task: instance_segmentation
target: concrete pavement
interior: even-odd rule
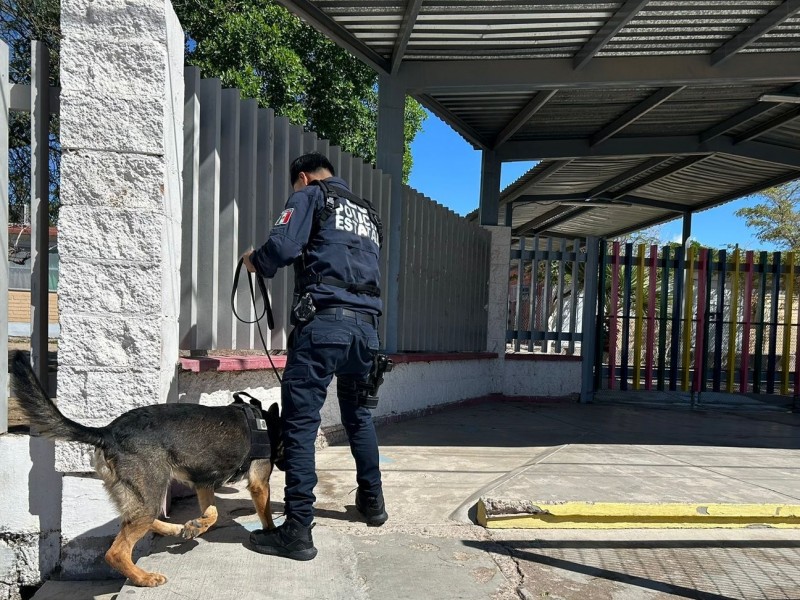
[[[348,447],[337,444],[318,451],[317,524],[313,534],[320,555],[307,564],[255,554],[246,548],[247,532],[259,526],[243,486],[227,487],[218,493],[221,522],[198,541],[157,538],[152,552],[137,564],[166,574],[168,583],[152,590],[122,586],[118,599],[225,598],[421,599],[590,598],[623,600],[641,598],[777,599],[800,598],[800,531],[766,528],[687,530],[488,530],[474,524],[479,498],[500,498],[507,501],[662,502],[800,504],[800,415],[778,412],[697,411],[629,406],[494,401],[447,409],[435,414],[382,427],[379,432],[389,522],[381,528],[366,528],[354,507],[355,477]],[[197,515],[193,503],[183,499],[170,517],[179,522]],[[69,596],[48,583],[35,600],[101,597]],[[273,513],[281,512],[282,481],[278,475],[273,482]]]

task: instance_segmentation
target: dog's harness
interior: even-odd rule
[[[260,459],[271,460],[271,444],[266,422],[263,418],[259,401],[245,392],[238,392],[233,394],[235,399],[231,406],[241,409],[245,416],[250,433],[250,451],[234,477],[239,478],[248,472],[251,462]],[[250,398],[250,402],[245,402],[242,396]]]

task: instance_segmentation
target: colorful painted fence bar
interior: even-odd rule
[[[800,270],[797,257],[792,253],[715,250],[693,246],[685,248],[675,245],[658,247],[608,242],[605,247],[600,266],[601,297],[599,305],[602,327],[598,328],[598,343],[601,349],[596,356],[596,383],[600,388],[626,390],[673,390],[691,392],[718,391],[734,393],[763,393],[800,397],[800,296]]]

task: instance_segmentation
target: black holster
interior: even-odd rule
[[[369,409],[376,409],[379,399],[377,393],[384,380],[383,376],[385,372],[391,371],[393,367],[393,362],[387,355],[376,353],[374,359],[372,368],[366,381],[359,381],[350,377],[337,377],[337,393],[339,398],[352,402]]]

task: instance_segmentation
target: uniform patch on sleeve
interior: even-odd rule
[[[292,216],[294,209],[292,208],[286,208],[280,215],[275,223],[275,226],[284,225],[288,224]]]

